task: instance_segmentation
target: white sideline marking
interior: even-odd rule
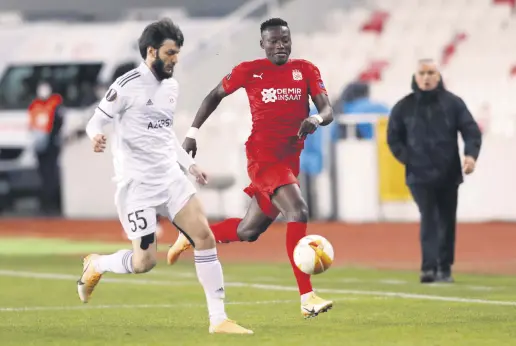
[[[196,274],[191,272],[173,271],[175,270],[169,271],[157,269],[153,269],[149,274],[160,276],[172,277],[176,277],[191,278],[196,279]]]
[[[489,291],[493,290],[493,287],[483,286],[467,286],[468,289],[475,291]]]
[[[383,280],[378,280],[378,284],[379,283],[391,285],[403,285],[408,284],[408,282],[404,280],[390,279],[381,279]]]
[[[28,307],[0,307],[0,312],[14,312],[37,311],[56,311],[79,310],[113,309],[146,309],[159,308],[198,307],[205,307],[205,304],[151,304],[131,305],[127,305],[88,305],[66,306],[50,306]],[[270,300],[268,301],[251,301],[247,302],[243,301],[226,302],[225,305],[255,305],[278,304],[284,304],[298,302],[293,300]]]
[[[397,279],[393,279],[385,278],[387,279],[367,280],[350,277],[349,278],[335,279],[325,279],[327,278],[317,280],[318,283],[333,283],[337,282],[348,283],[365,283],[374,284],[397,285],[409,285],[413,284],[420,285],[419,282],[412,282],[404,280]],[[459,287],[475,291],[487,291],[505,289],[507,288],[503,286],[497,286],[495,287],[489,286],[461,285],[455,287]],[[447,283],[431,283],[426,286],[439,288],[440,287],[454,287]],[[261,281],[271,282],[273,281],[278,282],[277,278],[270,278],[267,280],[258,280]]]
[[[512,306],[516,306],[516,301],[502,301],[444,296],[383,291],[356,290],[344,289],[327,289],[324,288],[316,290],[317,292],[335,294],[359,295],[383,297],[390,297],[408,299],[441,301],[491,305]],[[79,276],[75,275],[54,273],[41,273],[20,271],[4,270],[0,270],[0,276],[48,279],[61,280],[77,280]],[[108,282],[134,284],[171,286],[169,285],[181,286],[195,284],[199,283],[192,281],[177,282],[137,279],[128,279],[106,278],[102,282]],[[258,284],[239,282],[226,282],[226,287],[247,287],[261,290],[280,291],[297,291],[298,287],[280,285]]]
[[[323,288],[321,289],[316,289],[317,292],[335,294],[365,295],[370,296],[387,297],[391,297],[407,299],[430,300],[477,304],[494,305],[516,306],[516,301],[500,301],[479,299],[432,295],[382,291],[357,290],[339,289],[327,289]],[[297,291],[297,287],[275,285],[253,284],[233,282],[228,282],[225,286],[240,287],[247,287],[266,290],[289,291]]]
[[[80,274],[78,275],[50,273],[26,272],[22,271],[0,270],[0,276],[18,277],[27,278],[43,279],[64,280],[78,280]],[[122,283],[140,285],[172,286],[184,286],[190,284],[199,284],[195,281],[165,281],[159,280],[137,279],[109,278],[103,278],[102,282]]]

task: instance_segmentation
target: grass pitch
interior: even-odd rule
[[[439,284],[423,286],[417,282],[417,273],[346,268],[334,268],[312,280],[320,295],[335,300],[334,310],[310,320],[304,320],[300,314],[299,298],[289,266],[223,264],[227,286],[227,311],[230,317],[255,331],[255,335],[245,336],[210,335],[203,291],[196,279],[193,263],[185,261],[169,268],[162,261],[152,273],[140,275],[104,275],[89,304],[83,305],[77,297],[76,282],[82,269],[80,253],[98,250],[113,251],[119,248],[118,244],[77,243],[62,241],[0,238],[0,345],[225,345],[302,345],[310,343],[320,345],[394,345],[405,346],[441,345],[516,345],[516,277],[457,275],[457,284]]]

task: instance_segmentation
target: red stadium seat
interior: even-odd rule
[[[451,42],[449,43],[443,48],[441,60],[441,64],[444,65],[448,64],[450,60],[453,56],[456,51],[458,45],[463,41],[467,39],[467,35],[464,33],[457,33],[453,38]]]
[[[510,76],[511,78],[516,77],[516,64],[514,64],[511,68],[510,72]]]
[[[511,7],[515,7],[516,3],[516,0],[493,0],[493,3],[496,4],[507,4],[511,6]]]
[[[382,78],[382,74],[383,70],[390,64],[387,61],[383,60],[375,60],[377,61],[372,61],[364,71],[360,73],[358,79],[363,82],[371,82],[380,81]]]
[[[456,47],[454,43],[449,43],[451,44],[446,45],[443,50],[441,64],[443,65],[447,65],[452,57],[456,50]]]
[[[381,34],[383,30],[385,23],[389,16],[390,15],[386,12],[382,11],[374,11],[371,15],[371,17],[362,25],[361,30],[363,32],[373,32],[379,34]]]

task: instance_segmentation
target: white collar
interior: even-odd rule
[[[144,61],[142,62],[141,62],[137,69],[141,74],[141,75],[149,80],[153,80],[155,83],[159,83],[161,82],[157,80],[152,71],[147,65]]]

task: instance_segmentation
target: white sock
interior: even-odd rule
[[[301,295],[301,303],[304,304],[310,297],[313,293],[313,290],[312,292],[306,293]]]
[[[132,264],[133,252],[132,250],[122,250],[110,255],[103,255],[92,262],[94,266],[96,271],[102,274],[106,272],[110,272],[118,274],[125,274],[134,273]]]
[[[227,317],[225,310],[224,301],[225,295],[223,274],[221,265],[218,259],[216,248],[206,250],[194,250],[195,265],[198,279],[203,287],[206,296],[210,321],[211,325],[215,326],[223,322]]]

